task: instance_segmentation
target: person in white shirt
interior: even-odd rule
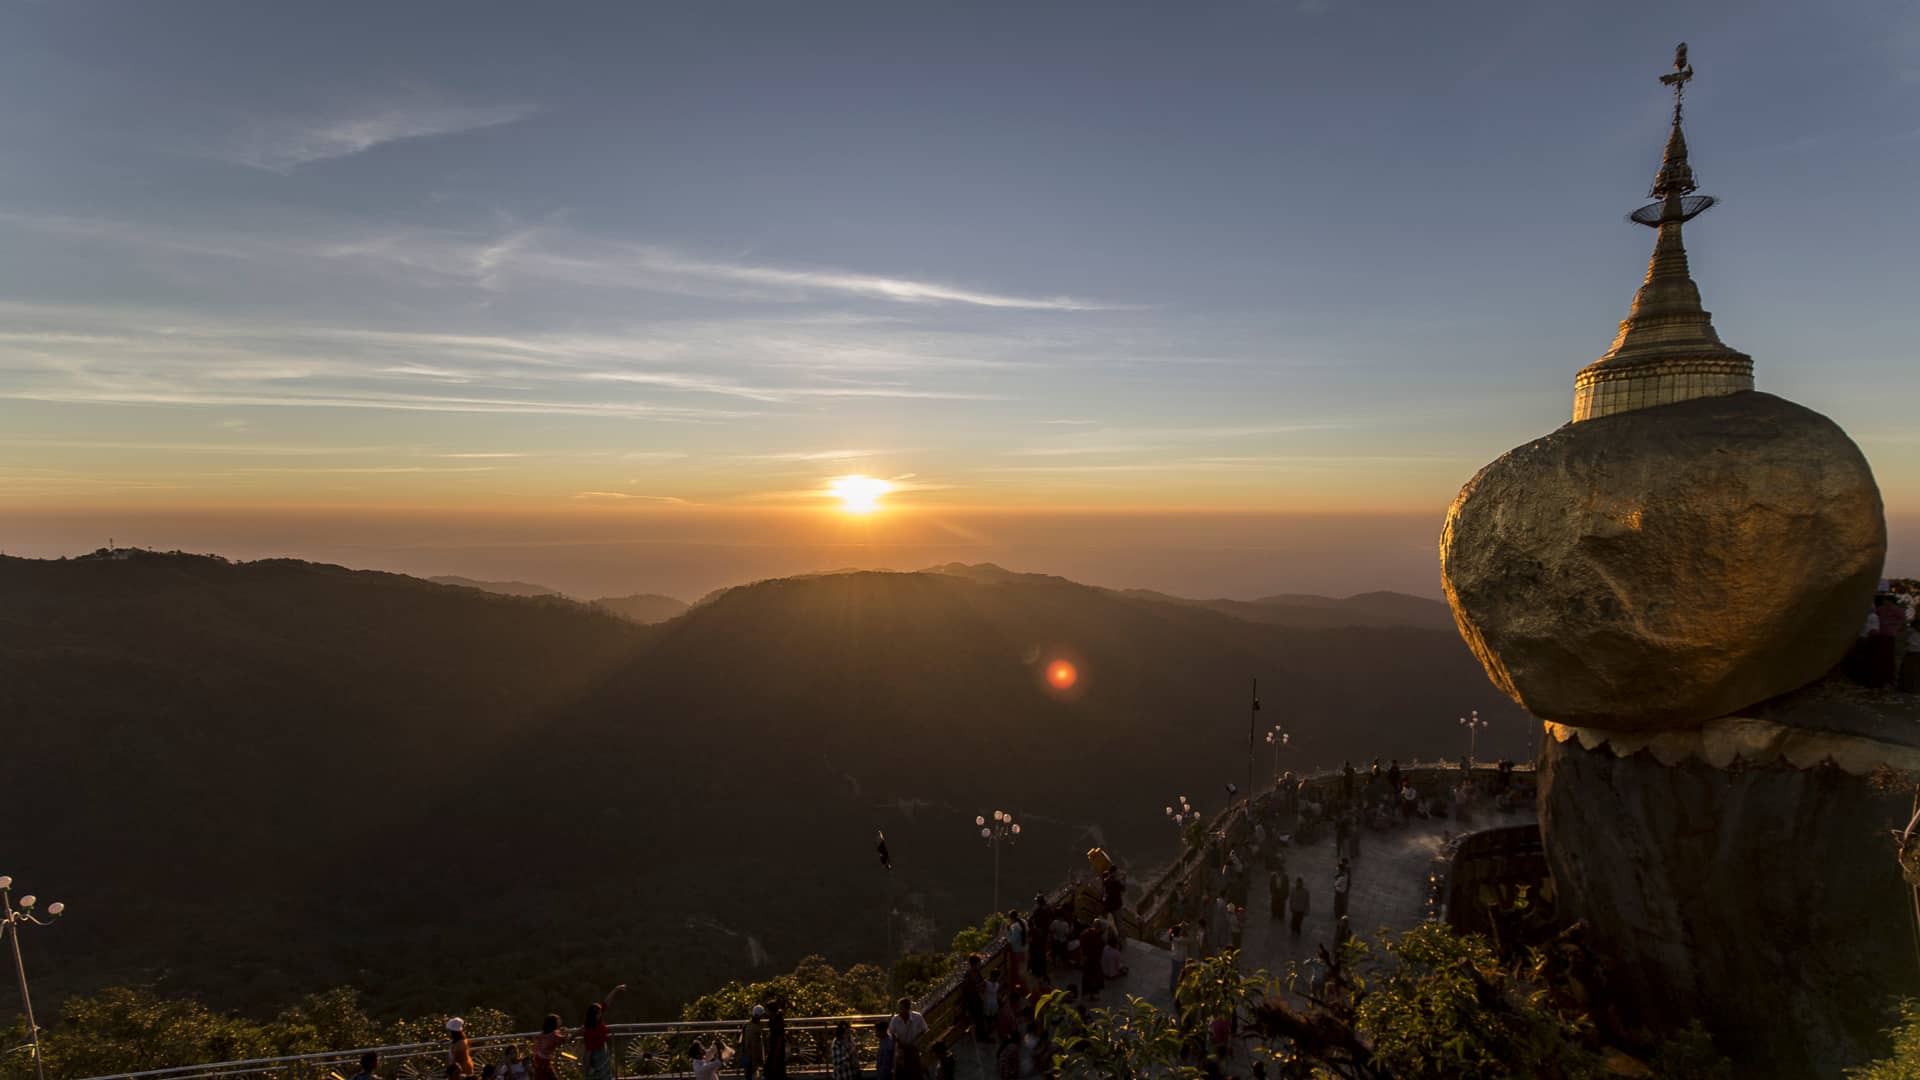
[[[894,1044],[894,1080],[920,1080],[922,1072],[921,1042],[928,1032],[929,1026],[922,1013],[914,1010],[912,998],[902,997],[898,1000],[896,1014],[888,1022],[888,1033]]]
[[[689,1048],[688,1055],[690,1060],[692,1074],[695,1080],[719,1080],[721,1069],[728,1063],[726,1054],[720,1040],[716,1037],[710,1045],[704,1046],[696,1040]]]

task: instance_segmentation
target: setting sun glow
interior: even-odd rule
[[[880,509],[879,499],[893,489],[893,485],[885,480],[859,475],[849,475],[832,479],[827,486],[828,493],[840,501],[840,509],[850,514],[868,514]]]
[[[1077,670],[1073,664],[1064,660],[1057,660],[1049,665],[1047,672],[1047,678],[1050,685],[1057,689],[1065,690],[1074,686],[1077,681]]]

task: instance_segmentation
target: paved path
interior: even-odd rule
[[[1430,866],[1450,835],[1536,822],[1538,813],[1531,805],[1503,814],[1487,809],[1468,822],[1416,820],[1406,828],[1383,832],[1363,831],[1358,859],[1353,863],[1348,919],[1355,935],[1372,939],[1381,929],[1406,930],[1425,917]],[[1286,851],[1289,875],[1306,877],[1313,900],[1299,938],[1291,937],[1286,919],[1270,918],[1264,873],[1260,874],[1249,898],[1249,918],[1243,942],[1243,969],[1265,969],[1283,978],[1290,962],[1306,963],[1323,943],[1331,949],[1334,933],[1332,883],[1337,860],[1332,829],[1326,827],[1319,843]],[[1129,994],[1143,997],[1163,1009],[1170,1009],[1170,952],[1129,941],[1125,949],[1130,972],[1126,979],[1109,983],[1100,1004],[1122,1004]],[[992,1046],[963,1044],[957,1049],[959,1078],[987,1080],[995,1075]]]
[[[1425,916],[1430,866],[1449,836],[1513,825],[1531,824],[1538,819],[1535,809],[1530,805],[1504,815],[1488,809],[1466,823],[1416,819],[1407,828],[1382,832],[1362,830],[1358,857],[1352,864],[1348,919],[1354,935],[1371,939],[1382,929],[1405,930]],[[1260,875],[1249,899],[1249,920],[1243,943],[1245,968],[1264,968],[1283,976],[1290,961],[1304,962],[1315,955],[1320,944],[1332,947],[1335,923],[1332,885],[1336,864],[1332,829],[1323,829],[1324,840],[1308,847],[1287,850],[1288,874],[1306,877],[1312,903],[1299,938],[1292,938],[1284,919],[1270,919],[1264,874]]]

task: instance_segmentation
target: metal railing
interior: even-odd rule
[[[1201,872],[1206,849],[1206,845],[1184,845],[1179,855],[1154,875],[1136,906],[1141,933],[1156,939],[1169,929],[1175,899],[1191,889],[1194,876]],[[1458,760],[1414,760],[1401,764],[1401,776],[1418,787],[1438,780],[1447,787],[1462,775]],[[1241,800],[1220,811],[1205,822],[1204,834],[1210,837],[1248,828],[1246,821],[1247,802]],[[1344,770],[1328,768],[1295,775],[1295,781],[1304,781],[1309,794],[1324,795],[1341,781]],[[1253,802],[1264,805],[1278,794],[1277,782],[1255,795]],[[1536,768],[1532,763],[1516,763],[1511,771],[1531,781]],[[1495,762],[1475,761],[1471,772],[1488,775],[1497,771]],[[1364,771],[1357,771],[1356,782],[1365,783],[1369,775]]]
[[[359,1060],[369,1050],[381,1055],[380,1076],[409,1080],[438,1080],[444,1075],[449,1043],[442,1041],[334,1050],[301,1055],[222,1062],[106,1075],[87,1080],[198,1080],[202,1078],[273,1077],[289,1080],[345,1080],[359,1072]],[[689,1046],[718,1040],[730,1047],[738,1041],[745,1020],[610,1024],[612,1057],[616,1077],[691,1077]],[[787,1018],[788,1072],[801,1075],[824,1075],[830,1068],[830,1042],[840,1021],[849,1022],[863,1062],[873,1061],[877,1038],[874,1025],[887,1021],[886,1014]],[[477,1070],[490,1063],[501,1064],[510,1048],[517,1047],[527,1056],[539,1031],[471,1037],[468,1044]],[[582,1075],[577,1044],[565,1047],[555,1060],[556,1070],[564,1079]],[[739,1063],[729,1063],[728,1071],[736,1071]]]

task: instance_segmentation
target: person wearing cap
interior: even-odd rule
[[[752,1007],[750,1018],[743,1027],[736,1058],[742,1069],[745,1080],[754,1080],[757,1070],[766,1061],[767,1037],[765,1024],[766,1008],[757,1004]]]
[[[464,1027],[464,1020],[458,1016],[448,1019],[445,1026],[450,1040],[447,1063],[450,1070],[457,1069],[460,1077],[470,1077],[474,1075],[474,1066]]]
[[[614,1067],[610,1047],[611,1031],[605,1020],[606,1010],[615,997],[627,987],[621,984],[611,990],[603,1001],[588,1006],[580,1031],[585,1058],[583,1073],[585,1080],[614,1080]]]

